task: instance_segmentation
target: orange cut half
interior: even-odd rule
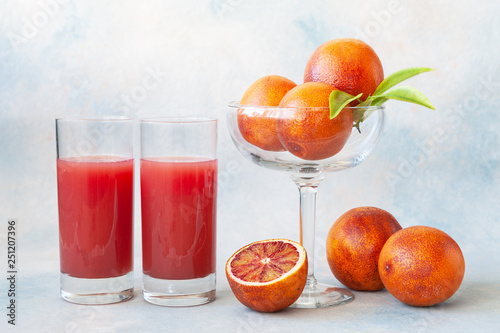
[[[242,304],[254,310],[262,312],[274,312],[284,309],[292,304],[300,297],[307,280],[307,255],[305,249],[298,243],[285,239],[271,239],[252,243],[240,249],[230,257],[226,264],[226,277],[235,296]]]

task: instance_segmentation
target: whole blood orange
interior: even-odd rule
[[[304,77],[304,82],[321,82],[329,84],[340,90],[355,96],[362,92],[361,100],[365,100],[369,95],[373,93],[379,84],[383,81],[384,77],[383,68],[380,60],[375,52],[368,44],[356,39],[344,38],[340,39],[336,39],[326,42],[318,47],[307,62]]]
[[[241,134],[246,141],[262,149],[270,151],[283,151],[284,149],[276,133],[276,119],[271,112],[263,108],[243,108],[238,111],[237,121],[239,129]],[[258,79],[247,89],[239,103],[246,106],[278,106],[284,95],[290,90],[296,86],[294,82],[284,77],[276,75],[269,75]]]
[[[338,153],[344,146],[352,132],[353,120],[353,114],[351,110],[345,109],[340,112],[334,119],[330,119],[329,100],[329,95],[335,88],[329,84],[314,82],[309,82],[297,86],[289,91],[282,99],[279,106],[290,108],[282,112],[278,124],[278,135],[283,145],[289,152],[298,157],[307,160],[318,160],[330,157]]]
[[[252,243],[242,248],[233,254],[226,263],[226,276],[233,293],[240,302],[251,309],[262,312],[273,312],[281,310],[293,304],[300,297],[307,280],[307,257],[305,249],[299,244],[293,241],[284,239],[272,239]]]
[[[389,292],[399,300],[407,304],[415,306],[430,306],[443,302],[452,296],[458,289],[463,279],[465,270],[465,263],[463,255],[459,246],[449,235],[438,229],[426,226],[412,226],[404,229],[391,236],[382,249],[379,260],[379,271],[382,281]]]
[[[378,263],[380,252],[388,238],[394,233],[402,229],[397,220],[387,211],[374,207],[358,207],[348,211],[338,218],[330,229],[327,237],[326,246],[327,261],[333,274],[339,281],[350,289],[368,291],[373,291],[385,288],[378,273]]]

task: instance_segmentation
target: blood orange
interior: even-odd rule
[[[272,112],[267,111],[263,108],[243,108],[238,111],[238,125],[241,134],[246,141],[264,150],[273,151],[285,151],[278,137],[276,131],[276,124],[277,118],[273,116]],[[278,106],[284,95],[290,90],[296,86],[294,82],[284,77],[276,75],[267,75],[257,80],[247,89],[242,98],[240,104],[247,106]]]
[[[307,280],[307,257],[305,249],[299,244],[293,241],[285,239],[271,239],[252,243],[240,249],[230,257],[226,264],[226,275],[233,293],[240,302],[251,309],[262,312],[275,312],[283,309],[291,305],[300,297]]]
[[[387,211],[374,207],[357,207],[348,211],[338,218],[329,231],[326,243],[327,260],[332,272],[339,281],[350,289],[364,291],[372,291],[384,289],[378,270],[378,263],[380,252],[385,243],[390,236],[402,228],[396,219]]]
[[[438,229],[426,226],[413,226],[401,230],[395,233],[387,240],[380,253],[378,267],[381,279],[385,287],[394,297],[407,304],[415,306],[430,306],[443,302],[452,296],[459,288],[463,279],[465,270],[465,263],[463,255],[459,246],[449,235]]]
[[[339,90],[346,92],[354,96],[363,93],[362,100],[364,100],[371,94],[372,94],[384,78],[384,74],[381,62],[374,50],[368,44],[356,39],[342,38],[332,40],[324,43],[317,48],[307,63],[304,76],[304,82],[321,82],[326,83],[335,87]]]
[[[325,83],[313,82],[307,82],[299,85],[289,91],[282,99],[279,106],[282,107],[292,108],[284,112],[282,117],[278,120],[278,135],[283,145],[289,152],[298,157],[307,160],[318,160],[327,158],[336,154],[343,148],[352,132],[353,120],[353,114],[351,110],[347,109],[342,110],[338,116],[330,120],[329,99],[329,95],[336,88]]]

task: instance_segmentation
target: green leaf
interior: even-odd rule
[[[369,105],[374,106],[379,106],[384,104],[388,99],[384,97],[375,97],[374,99],[373,97],[373,102]]]
[[[419,74],[435,70],[430,68],[424,67],[415,67],[413,68],[409,68],[398,71],[390,75],[383,80],[379,85],[373,94],[374,95],[380,95],[401,82]]]
[[[335,118],[340,112],[345,107],[354,100],[359,100],[358,107],[379,106],[383,104],[390,99],[398,100],[418,104],[429,108],[435,110],[435,108],[425,95],[414,88],[406,86],[392,88],[396,85],[412,77],[425,72],[433,71],[434,69],[423,67],[415,67],[398,71],[390,75],[382,81],[373,94],[367,97],[365,101],[360,101],[359,99],[362,95],[353,96],[347,93],[335,90],[329,95],[330,117],[331,119]],[[359,128],[359,124],[365,120],[374,110],[359,108],[354,110],[354,117],[355,127]]]
[[[416,89],[412,87],[406,86],[400,86],[393,89],[378,96],[372,96],[376,99],[381,97],[385,99],[392,99],[402,101],[409,102],[421,105],[429,108],[435,111],[435,108],[425,95]]]
[[[354,109],[353,114],[353,121],[356,123],[361,122],[364,117],[364,114],[366,110],[363,108],[356,108],[358,109]]]
[[[329,97],[330,116],[330,120],[331,119],[335,118],[341,111],[346,106],[353,101],[359,99],[362,95],[362,93],[356,96],[351,95],[345,92],[344,92],[337,90],[333,90]]]
[[[387,100],[386,98],[378,96],[371,96],[368,98],[363,102],[358,105],[358,107],[375,106],[379,106],[385,103]]]

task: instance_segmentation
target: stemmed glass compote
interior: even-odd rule
[[[318,283],[314,275],[315,224],[317,189],[327,171],[339,171],[357,166],[368,157],[381,136],[384,123],[384,106],[378,106],[345,108],[342,112],[353,112],[355,119],[365,119],[353,127],[343,148],[332,156],[327,156],[329,148],[338,143],[334,133],[325,135],[325,119],[330,112],[330,108],[288,108],[261,106],[247,106],[236,103],[230,103],[227,117],[230,134],[234,143],[241,154],[251,161],[263,167],[287,172],[298,187],[300,195],[300,242],[308,253],[308,273],[307,282],[301,296],[292,306],[296,308],[318,308],[341,304],[353,300],[354,296],[350,290]],[[310,134],[323,133],[317,136]],[[306,127],[308,131],[300,131]],[[289,137],[293,132],[293,140]]]

